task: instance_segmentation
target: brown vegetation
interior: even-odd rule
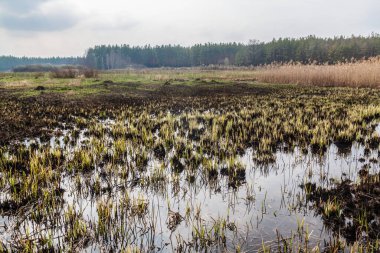
[[[98,77],[98,71],[94,69],[91,69],[87,68],[83,70],[83,73],[84,77],[89,78],[93,78]]]
[[[285,64],[276,64],[266,65],[259,68],[255,71],[257,79],[262,82],[271,83],[286,83],[321,86],[338,86],[361,87],[367,87],[380,88],[380,57],[375,57],[367,60],[344,62],[339,63],[335,65],[318,65],[313,63],[308,65],[293,62]]]
[[[74,78],[78,75],[79,71],[77,69],[73,68],[60,68],[53,70],[51,73],[51,77],[54,78]]]
[[[93,69],[88,68],[78,67],[64,66],[66,67],[62,67],[54,69],[51,73],[51,77],[54,78],[75,78],[82,75],[86,78],[93,78],[98,76],[98,71]]]

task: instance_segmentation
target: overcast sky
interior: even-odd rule
[[[368,35],[372,32],[380,33],[380,0],[191,0],[109,0],[105,1],[91,0],[0,0],[0,55],[33,56],[82,56],[88,47],[101,44],[120,44],[141,45],[174,44],[189,45],[208,42],[241,42],[246,43],[251,39],[267,41],[273,38],[306,36],[312,34],[324,37],[339,35]]]

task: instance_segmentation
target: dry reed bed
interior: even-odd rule
[[[272,83],[296,84],[322,86],[337,86],[360,87],[380,88],[380,56],[369,59],[353,62],[344,62],[333,65],[320,65],[314,64],[304,65],[299,63],[273,64],[264,66],[257,68],[255,72],[257,80],[263,82]]]

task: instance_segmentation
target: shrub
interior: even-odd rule
[[[45,74],[42,72],[35,72],[34,77],[36,79],[43,77],[44,77]]]
[[[91,69],[87,68],[83,70],[83,75],[87,78],[94,78],[98,77],[98,71],[94,69]]]
[[[57,69],[57,67],[52,65],[27,65],[25,66],[20,66],[13,68],[13,72],[48,72],[53,71]]]
[[[78,71],[77,69],[69,68],[59,68],[61,69],[57,69],[51,72],[51,77],[54,78],[73,78],[77,77],[78,73]]]

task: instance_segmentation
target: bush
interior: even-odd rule
[[[45,76],[46,75],[42,72],[35,72],[34,77],[36,79],[40,78]]]
[[[57,67],[52,65],[27,65],[25,66],[20,66],[13,68],[13,72],[48,72],[53,71],[57,69]]]
[[[52,66],[54,65],[29,65],[27,66],[20,66],[13,69],[13,72],[35,72],[34,77],[37,79],[44,76],[44,72],[50,72],[51,78],[75,78],[82,75],[86,78],[95,78],[99,75],[97,70],[78,65]]]
[[[83,75],[87,78],[94,78],[98,77],[98,71],[94,69],[89,69],[87,68],[83,70]]]
[[[59,68],[61,69],[57,69],[51,72],[51,77],[54,78],[73,78],[77,77],[78,73],[78,71],[77,69],[69,68]]]

